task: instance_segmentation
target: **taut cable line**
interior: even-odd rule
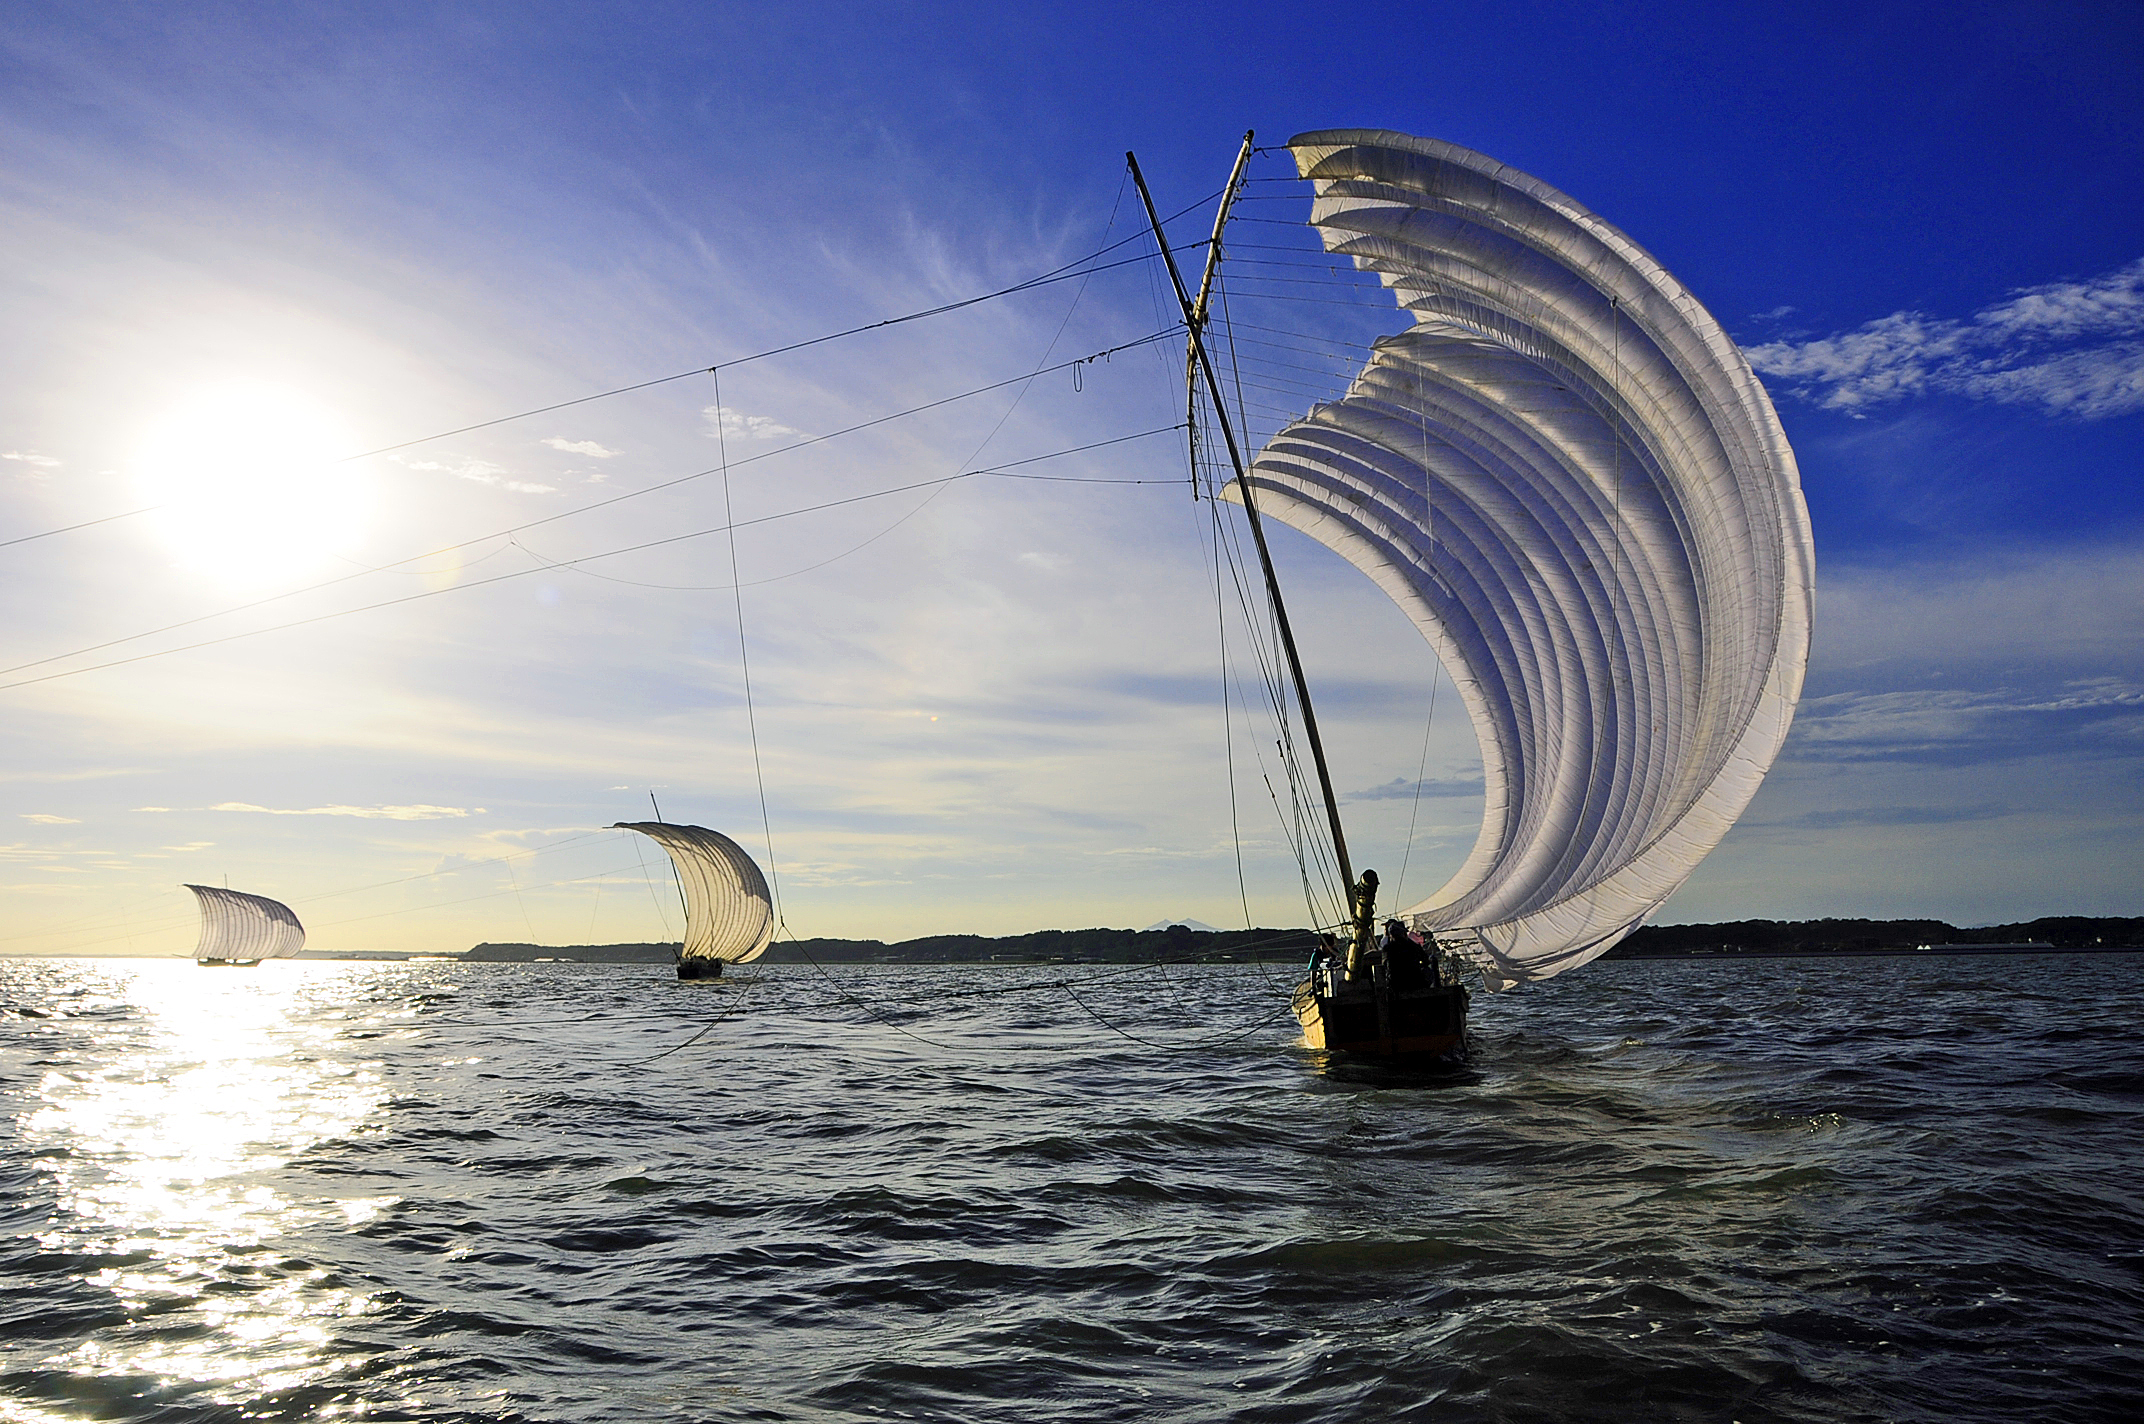
[[[27,535],[0,541],[0,549],[121,520],[156,511],[163,506],[148,506],[142,508]]]
[[[843,339],[946,314],[1063,281],[1086,278],[1107,270],[1155,261],[1155,254],[1146,254],[1092,267],[1085,265],[1135,239],[1136,235],[1108,244],[1072,262],[1002,289],[767,349],[715,363],[425,435],[339,458],[337,464],[350,463],[443,439],[689,379]],[[163,506],[151,506],[0,541],[0,549],[156,511]],[[1172,224],[1218,194],[1209,194],[1162,220]],[[1203,240],[1172,250],[1189,251],[1207,246]]]
[[[941,490],[960,481],[978,478],[996,478],[1045,482],[1120,485],[1177,484],[1179,480],[1062,476],[1019,472],[1014,467],[1181,430],[1182,424],[1165,426],[984,469],[970,471],[766,517],[776,519],[933,487]],[[553,560],[517,539],[510,545],[546,567],[623,585],[669,591],[726,591],[733,587],[757,587],[814,572],[848,557],[884,537],[920,512],[927,500],[872,536],[836,555],[785,573],[740,584],[679,585],[621,578]]]
[[[811,338],[633,384],[404,441],[342,458],[338,463],[348,463],[569,408],[698,377],[807,348],[948,313],[1062,281],[1067,281],[1154,259],[1144,255],[1081,270],[1072,270],[1099,253],[1037,278],[985,294]]]
[[[1352,887],[1353,877],[1340,817],[1307,686],[1267,545],[1255,500],[1217,376],[1207,350],[1192,298],[1162,235],[1161,221],[1134,157],[1127,153],[1135,184],[1139,188],[1181,308],[1198,369],[1203,375],[1235,474],[1248,525],[1258,549],[1276,625],[1295,686],[1297,705],[1311,748],[1325,801],[1334,854],[1344,884]]]
[[[85,655],[335,586],[378,572],[500,538],[508,538],[525,531],[722,472],[720,465],[471,539],[450,544],[392,563],[348,574],[156,628],[0,669],[1,676]],[[731,462],[730,469],[796,451],[963,400],[1031,380],[1040,375],[1066,369],[1168,339],[1175,333],[1165,330],[1036,371],[1005,379]],[[536,570],[520,570],[513,573],[414,594],[141,655],[2,684],[0,691],[142,661],[329,619],[519,577]],[[567,562],[576,563],[632,552],[720,531],[725,525],[691,535],[678,536]],[[833,507],[848,499],[813,508]]]
[[[726,442],[727,412],[721,401],[720,368],[710,372],[715,409],[715,419],[734,609],[739,645],[741,674],[755,781],[761,812],[774,914],[778,924],[782,918],[780,880],[771,832],[771,821],[766,792],[749,659],[749,650],[742,591]]]

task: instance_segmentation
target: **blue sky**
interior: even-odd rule
[[[0,36],[0,305],[0,539],[127,511],[172,488],[173,431],[271,391],[352,454],[1005,286],[1133,232],[1120,155],[1134,148],[1167,206],[1217,189],[1242,132],[1385,126],[1474,146],[1567,190],[1649,246],[1753,354],[1799,453],[1819,546],[1819,630],[1804,709],[1772,780],[1664,918],[2137,913],[2144,728],[2144,388],[2143,19],[2132,5],[1114,7],[372,6],[13,7]],[[190,944],[189,878],[288,898],[324,946],[454,950],[480,939],[625,940],[665,931],[638,848],[599,827],[647,806],[763,844],[726,541],[708,537],[562,571],[548,563],[722,524],[719,476],[379,574],[361,571],[714,466],[728,452],[736,515],[750,519],[1140,432],[1173,420],[1177,358],[1142,349],[785,455],[788,444],[1147,336],[1160,324],[1148,272],[1137,267],[727,371],[721,395],[693,380],[338,465],[294,525],[190,526],[177,508],[0,550],[9,666],[140,633],[330,576],[346,583],[36,671],[42,674],[433,589],[423,600],[0,692],[0,897],[16,948],[166,951]],[[1248,893],[1238,891],[1202,530],[1167,435],[1029,466],[1124,486],[975,479],[750,527],[737,544],[775,862],[797,934],[867,935],[1302,917],[1292,866],[1254,770],[1237,779]],[[1352,569],[1291,535],[1282,544],[1362,858],[1426,893],[1464,856],[1479,811],[1471,737],[1448,705],[1423,736],[1432,663],[1408,627]],[[1266,183],[1260,213],[1300,214],[1287,184]]]

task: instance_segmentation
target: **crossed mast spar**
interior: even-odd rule
[[[1219,205],[1201,286],[1195,300],[1186,285],[1168,243],[1154,202],[1134,154],[1125,155],[1180,305],[1189,340],[1189,364],[1204,380],[1234,472],[1234,480],[1256,547],[1321,789],[1334,849],[1355,931],[1350,961],[1360,953],[1367,936],[1368,896],[1360,896],[1347,850],[1341,818],[1306,679],[1246,468],[1215,370],[1203,338],[1209,300],[1220,257],[1223,230],[1253,150],[1253,132],[1247,131]]]

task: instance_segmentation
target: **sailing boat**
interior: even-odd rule
[[[677,962],[677,978],[688,981],[721,979],[724,965],[750,961],[764,952],[775,934],[775,917],[766,878],[747,852],[729,837],[705,827],[660,822],[616,823],[610,828],[639,832],[661,845],[673,863],[685,909],[686,927]]]
[[[1255,540],[1350,903],[1346,942],[1298,988],[1294,1004],[1309,1045],[1389,1058],[1453,1052],[1463,1044],[1466,991],[1456,984],[1401,988],[1375,940],[1375,873],[1353,877],[1333,786],[1260,519],[1267,512],[1353,562],[1410,616],[1452,676],[1478,736],[1486,786],[1484,822],[1473,851],[1445,887],[1399,915],[1405,929],[1474,966],[1491,991],[1546,979],[1595,959],[1656,913],[1742,813],[1781,748],[1804,679],[1812,618],[1814,549],[1794,456],[1767,395],[1732,340],[1692,294],[1624,233],[1551,186],[1461,146],[1379,129],[1303,133],[1286,146],[1314,193],[1311,221],[1327,250],[1378,276],[1415,323],[1377,343],[1345,395],[1282,427],[1249,462],[1241,454],[1204,335],[1226,219],[1253,147],[1247,134],[1218,215],[1204,283],[1194,299],[1163,243],[1189,335],[1189,366],[1210,401],[1236,475],[1222,496],[1241,505]]]
[[[203,967],[252,967],[265,959],[293,957],[305,942],[305,930],[290,907],[268,897],[203,885],[187,884],[183,887],[195,893],[201,913],[201,930],[194,956],[196,964]]]

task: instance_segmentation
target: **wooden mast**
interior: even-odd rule
[[[1351,920],[1357,918],[1354,878],[1335,795],[1306,680],[1238,442],[1229,419],[1218,378],[1203,339],[1207,300],[1219,255],[1222,228],[1252,148],[1253,134],[1247,132],[1217,218],[1204,281],[1195,302],[1176,264],[1152,198],[1134,154],[1126,152],[1132,176],[1138,188],[1181,307],[1194,360],[1204,379],[1231,460],[1235,482],[1255,543],[1320,784],[1337,861],[1342,876]]]

